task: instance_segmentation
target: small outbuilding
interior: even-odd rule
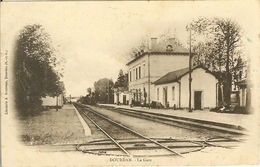
[[[119,88],[114,88],[114,100],[115,104],[122,105],[128,105],[129,103],[129,93],[127,89],[128,88],[121,87],[117,87]]]
[[[178,108],[188,108],[189,104],[189,67],[170,72],[160,78],[153,83],[155,87],[155,96],[156,100],[162,103],[165,107],[169,107],[177,109]],[[210,71],[203,67],[204,66],[198,65],[200,66],[195,66],[191,68],[191,75],[192,79],[191,86],[191,105],[193,109],[197,109],[199,110],[207,108],[212,108],[216,107],[217,101],[217,83],[218,81],[214,75]]]
[[[48,108],[52,108],[57,107],[61,108],[63,106],[64,102],[63,98],[63,94],[59,94],[61,95],[53,97],[47,96],[42,98],[42,106]]]

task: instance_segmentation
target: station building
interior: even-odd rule
[[[189,108],[189,67],[187,67],[182,69],[173,71],[168,73],[160,78],[154,82],[155,88],[155,92],[156,100],[160,102],[165,106],[176,108]],[[199,65],[191,68],[192,83],[191,86],[191,107],[194,109],[199,109],[212,108],[216,107],[218,97],[217,96],[217,85],[218,81],[214,75],[210,71],[203,67],[204,66]]]
[[[143,50],[138,54],[136,54],[135,58],[130,61],[126,64],[128,66],[129,88],[129,98],[130,104],[132,99],[137,103],[150,103],[151,101],[156,99],[155,93],[155,86],[153,83],[167,73],[173,71],[188,67],[189,59],[189,54],[188,50],[180,46],[176,45],[175,39],[173,38],[163,41],[159,43],[157,42],[157,38],[151,38],[151,46],[147,51]]]

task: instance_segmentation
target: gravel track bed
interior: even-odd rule
[[[198,139],[202,140],[201,139],[205,140],[209,138],[214,137],[210,134],[206,134],[202,132],[194,131],[190,130],[163,124],[141,118],[138,118],[120,113],[115,112],[113,111],[98,107],[91,106],[87,106],[90,108],[96,111],[98,111],[98,113],[102,114],[109,118],[130,128],[142,134],[147,137],[154,138],[164,138],[185,139],[189,140]]]
[[[89,117],[94,121],[103,129],[112,137],[115,139],[131,139],[140,138],[135,135],[129,132],[128,132],[121,128],[108,121],[104,119],[99,116],[96,115],[89,111],[85,110],[84,111],[88,117]],[[107,138],[109,137],[106,137],[104,134],[105,138]],[[83,117],[85,117],[87,119],[84,115]],[[101,132],[100,129],[99,131]]]
[[[228,138],[235,138],[240,137],[237,135],[226,133],[215,131],[211,131],[207,129],[205,129],[194,127],[189,128],[188,126],[182,127],[184,126],[180,126],[182,125],[175,126],[175,122],[173,125],[169,125],[170,124],[173,124],[170,122],[164,121],[164,123],[156,121],[151,118],[147,118],[146,116],[142,115],[138,116],[138,115],[135,115],[135,113],[137,114],[138,112],[139,111],[129,112],[123,112],[115,110],[113,109],[115,108],[110,108],[102,107],[98,106],[97,108],[102,109],[108,110],[108,111],[120,114],[134,118],[138,118],[148,120],[154,123],[155,124],[164,124],[164,125],[168,124],[168,126],[172,126],[170,127],[175,128],[183,129],[183,131],[187,130],[194,134],[194,132],[197,132],[197,134],[203,134],[204,137],[205,135],[204,139],[213,138],[217,138],[221,137]],[[198,138],[201,139],[201,135],[199,135]],[[196,136],[195,138],[197,138]]]

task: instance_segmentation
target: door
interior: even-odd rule
[[[163,89],[163,105],[166,106],[168,100],[167,99],[167,87],[166,87],[164,88]]]
[[[126,104],[126,95],[123,95],[123,104]]]
[[[201,101],[202,91],[195,91],[194,94],[194,108],[200,110],[202,108],[201,105]]]

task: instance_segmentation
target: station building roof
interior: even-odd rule
[[[170,72],[160,78],[153,83],[153,84],[158,85],[169,83],[177,82],[180,79],[184,76],[189,73],[189,67],[185,68],[178,70]],[[214,76],[217,77],[214,74],[207,69],[201,65],[196,65],[198,66],[193,66],[191,69],[191,73],[194,70],[198,68],[202,68],[203,69],[208,73],[209,73]]]
[[[126,65],[128,65],[132,63],[141,58],[149,53],[149,54],[158,55],[189,55],[189,51],[185,48],[181,46],[177,45],[174,38],[170,38],[167,40],[162,41],[159,43],[157,43],[157,38],[152,38],[151,41],[151,48],[147,51],[146,52],[142,51],[138,54],[136,54],[135,58],[128,62]]]

